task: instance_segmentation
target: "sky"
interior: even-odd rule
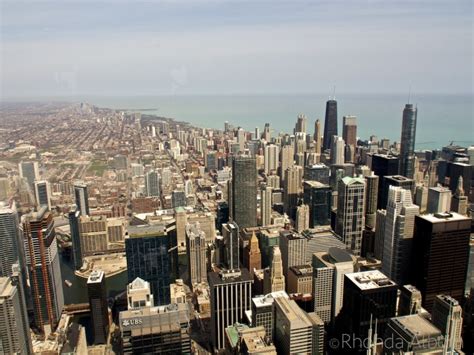
[[[69,0],[46,1],[0,0],[0,52],[1,98],[94,95],[112,96],[117,95],[286,94],[331,92],[334,84],[339,92],[354,93],[406,93],[409,89],[421,93],[473,94],[473,2],[469,0],[345,0],[310,1],[296,0],[156,0],[152,1],[92,0],[73,1]]]

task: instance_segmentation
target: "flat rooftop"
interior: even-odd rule
[[[434,338],[442,335],[440,330],[436,327],[429,321],[425,318],[418,314],[414,314],[405,316],[392,318],[390,321],[400,328],[408,335],[412,338],[420,339],[423,338]]]
[[[443,223],[449,221],[463,221],[468,220],[470,221],[471,219],[455,212],[451,212],[447,213],[439,213],[423,215],[419,216],[419,218],[422,218],[432,223]]]
[[[345,274],[349,279],[362,290],[368,290],[382,288],[387,287],[396,286],[396,283],[390,279],[384,274],[378,270],[371,270],[369,271],[360,272]]]
[[[257,308],[260,307],[265,307],[273,304],[274,300],[277,298],[281,297],[285,298],[289,298],[288,294],[284,291],[275,291],[277,292],[273,292],[266,295],[257,296],[252,298],[252,303],[254,303]]]

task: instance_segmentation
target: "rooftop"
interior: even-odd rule
[[[96,269],[97,270],[92,271],[88,279],[87,284],[100,283],[101,283],[104,278],[104,271]]]
[[[394,282],[381,272],[378,270],[371,270],[369,271],[360,272],[345,274],[349,279],[362,290],[367,290],[381,288],[385,287],[396,286],[395,282]]]
[[[410,315],[392,318],[390,321],[400,328],[408,335],[412,338],[419,340],[423,338],[431,338],[441,336],[441,331],[425,318],[418,314]]]
[[[252,298],[252,303],[254,303],[256,307],[263,307],[267,306],[272,305],[275,299],[281,297],[285,298],[289,298],[288,294],[284,291],[275,291],[277,292],[273,292],[266,295],[257,296]]]
[[[471,220],[467,217],[462,215],[455,212],[451,212],[447,213],[442,213],[428,214],[419,216],[419,218],[422,218],[432,223],[443,223],[449,221],[466,221],[466,220],[470,221]]]

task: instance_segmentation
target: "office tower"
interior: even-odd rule
[[[344,159],[344,150],[345,144],[344,140],[340,137],[338,136],[334,136],[333,139],[331,149],[331,164],[334,165],[340,165],[344,164],[345,160]]]
[[[392,176],[384,176],[381,181],[382,185],[381,191],[379,191],[378,204],[378,209],[386,209],[387,204],[388,200],[389,190],[390,186],[398,186],[403,188],[409,191],[412,197],[415,190],[415,181],[400,175],[396,175]]]
[[[72,246],[72,250],[74,266],[75,270],[79,270],[82,266],[83,260],[82,250],[81,239],[79,224],[80,214],[81,214],[80,210],[77,210],[69,212],[68,217],[69,221],[70,231]]]
[[[364,210],[365,212],[365,180],[362,178],[357,178],[345,177],[339,182],[338,195],[338,203],[336,227],[335,231],[346,245],[346,248],[351,251],[354,255],[359,256],[361,251],[362,231],[365,225]]]
[[[308,205],[310,215],[309,220],[309,224],[311,228],[323,225],[330,225],[332,200],[332,191],[330,186],[316,181],[305,181],[303,187],[304,203]]]
[[[314,312],[308,312],[307,315],[312,324],[312,350],[311,355],[321,355],[325,354],[325,324],[318,315]]]
[[[307,119],[307,117],[303,114],[299,114],[297,118],[297,122],[295,128],[295,133],[306,133]]]
[[[316,154],[321,154],[322,142],[322,136],[320,120],[318,118],[315,122],[315,127],[314,136],[313,138],[315,142],[315,150]]]
[[[8,277],[12,275],[12,266],[17,263],[19,263],[24,271],[24,259],[22,251],[23,245],[20,239],[18,224],[18,216],[15,207],[10,208],[0,204],[0,246],[1,244],[0,253],[0,277]]]
[[[266,186],[262,188],[261,187],[260,194],[260,214],[261,216],[260,221],[260,225],[262,226],[266,226],[271,224],[272,206],[272,190],[274,190],[270,187]]]
[[[256,327],[263,326],[265,330],[266,334],[266,338],[272,342],[274,341],[275,318],[274,309],[274,300],[279,297],[289,298],[285,291],[278,291],[276,292],[271,292],[266,295],[262,295],[254,297],[252,299],[251,309],[252,313],[252,327]]]
[[[39,209],[42,207],[46,206],[50,211],[51,209],[51,204],[50,197],[51,195],[49,182],[48,182],[44,180],[40,181],[35,181],[34,184],[36,200],[38,208]]]
[[[20,177],[26,179],[26,180],[31,189],[32,188],[35,181],[40,179],[38,164],[38,162],[28,161],[22,161],[19,165],[19,169]]]
[[[420,313],[421,309],[422,297],[421,292],[417,288],[412,285],[405,285],[400,288],[400,292],[398,308],[398,316],[410,315]]]
[[[431,313],[436,296],[440,294],[449,295],[459,301],[463,299],[468,263],[471,220],[467,217],[454,213],[415,216],[415,225],[413,241],[413,254],[411,270],[414,284],[423,295],[423,306]]]
[[[295,216],[296,209],[298,197],[301,189],[302,179],[302,166],[294,166],[289,168],[285,171],[284,188],[284,202],[285,210],[290,217],[294,218]]]
[[[382,182],[384,176],[392,176],[398,174],[399,166],[399,158],[394,156],[381,154],[374,154],[372,155],[368,155],[367,159],[371,162],[369,165],[374,174],[379,177],[379,197],[382,192]]]
[[[42,207],[38,212],[31,213],[22,217],[22,229],[23,233],[26,262],[28,270],[33,304],[34,322],[37,328],[45,335],[55,330],[63,309],[64,303],[63,289],[57,244],[55,236],[54,222],[51,214],[46,207]]]
[[[152,294],[157,305],[165,305],[170,303],[170,283],[175,279],[176,271],[173,263],[177,260],[176,235],[171,231],[166,229],[161,225],[128,226],[128,234],[125,238],[125,246],[128,270],[128,282],[131,282],[138,277],[146,281],[150,282]]]
[[[243,253],[243,261],[244,267],[248,269],[252,275],[255,269],[261,269],[261,254],[259,246],[259,242],[255,232],[253,232],[248,245],[244,248]]]
[[[283,268],[282,255],[279,247],[274,245],[273,252],[272,263],[270,269],[270,275],[265,274],[264,287],[264,293],[268,293],[281,291],[285,291],[285,277],[283,272]]]
[[[462,346],[462,328],[463,319],[462,317],[463,311],[458,301],[447,295],[438,295],[435,299],[432,314],[432,322],[442,332],[445,337],[445,349],[447,354],[451,354],[455,350],[460,350]]]
[[[282,258],[283,272],[286,278],[288,271],[289,267],[294,266],[306,264],[306,255],[307,239],[299,234],[285,230],[280,232],[279,247],[281,251]]]
[[[329,322],[338,315],[343,304],[344,278],[344,274],[355,272],[356,258],[342,249],[335,247],[330,247],[327,252],[320,252],[314,253],[312,257],[313,277],[314,277],[313,284],[314,312],[325,322]]]
[[[268,142],[271,140],[271,136],[270,125],[269,123],[265,123],[262,139]]]
[[[385,334],[377,333],[386,339],[390,339],[395,345],[384,347],[384,354],[441,354],[443,353],[444,338],[439,329],[432,324],[429,320],[418,314],[409,315],[394,317],[389,320],[387,325]]]
[[[386,214],[387,216],[386,210],[377,210],[376,215],[376,225],[374,239],[375,237],[374,244],[374,256],[381,261],[383,257],[385,232],[385,228]]]
[[[397,283],[403,284],[408,281],[410,269],[409,265],[411,258],[411,251],[414,226],[415,216],[419,215],[419,207],[412,203],[411,192],[399,187],[390,186],[384,226],[385,229],[384,234],[382,263],[382,272]]]
[[[88,190],[87,185],[86,185],[82,183],[75,183],[74,185],[74,189],[75,201],[77,209],[80,211],[81,215],[86,216],[90,214],[89,207],[88,194]]]
[[[87,286],[92,325],[94,344],[107,344],[109,325],[109,318],[106,283],[104,271],[96,269],[90,275],[87,281]]]
[[[232,176],[231,209],[231,218],[237,223],[240,228],[253,227],[257,226],[257,177],[256,162],[255,158],[243,156],[233,157],[232,164]]]
[[[123,350],[123,354],[170,354],[174,353],[179,354],[187,354],[191,353],[191,341],[189,336],[190,330],[190,311],[188,303],[178,303],[155,307],[147,307],[131,310],[122,311],[119,315],[119,320]]]
[[[329,179],[330,171],[329,167],[324,164],[320,163],[320,164],[307,165],[304,169],[304,179],[307,180],[317,181],[324,184],[329,184]]]
[[[194,190],[192,180],[188,179],[186,179],[184,185],[184,189],[185,195],[186,197],[193,194],[194,192]]]
[[[217,152],[215,151],[210,151],[206,153],[205,166],[206,171],[209,172],[215,170],[217,170],[218,166],[217,159]]]
[[[457,188],[451,200],[451,211],[457,212],[458,213],[462,215],[467,215],[468,197],[465,195],[463,187],[463,179],[461,175],[458,180],[458,183]]]
[[[326,149],[331,149],[331,144],[333,139],[332,136],[337,136],[338,132],[337,125],[337,101],[329,99],[326,104],[326,108],[324,128],[323,151],[328,150]]]
[[[146,307],[152,307],[154,303],[153,296],[151,292],[151,288],[150,283],[145,281],[142,279],[137,277],[137,278],[127,285],[127,305],[129,310],[141,308]]]
[[[313,324],[305,312],[297,305],[295,301],[283,297],[279,297],[274,300],[275,308],[275,343],[278,353],[287,354],[311,354],[313,343],[312,339],[313,333]]]
[[[146,196],[149,197],[159,197],[160,195],[160,175],[155,171],[154,170],[147,172],[145,175],[145,188]]]
[[[368,229],[373,230],[375,227],[377,207],[378,193],[379,177],[372,172],[371,171],[371,175],[365,176],[366,188],[366,194],[365,199],[366,203],[365,216],[365,227]]]
[[[311,265],[299,265],[290,267],[288,273],[287,286],[287,290],[289,294],[296,294],[311,295],[313,291],[313,269]]]
[[[172,204],[173,208],[181,207],[185,207],[187,204],[185,192],[180,190],[175,190],[173,191],[172,192]]]
[[[452,196],[451,192],[448,188],[439,186],[437,187],[432,187],[428,189],[428,205],[427,212],[432,214],[449,212],[451,207],[451,196]]]
[[[357,146],[357,120],[356,116],[343,116],[343,130],[342,137],[346,144],[355,147]]]
[[[0,277],[0,352],[3,354],[29,354],[33,353],[32,349],[28,317],[24,298],[19,289],[20,285],[16,284],[10,277]]]
[[[228,270],[224,270],[219,273],[214,272],[210,272],[208,276],[211,298],[211,337],[213,346],[216,350],[223,349],[225,345],[225,328],[237,322],[242,322],[245,316],[245,312],[251,309],[251,300],[252,296],[251,289],[253,279],[247,269],[244,268],[236,271]]]
[[[401,136],[400,163],[399,174],[409,178],[413,178],[415,173],[414,168],[414,155],[415,143],[416,131],[417,109],[413,104],[406,104],[403,111],[402,132]]]
[[[457,162],[459,161],[451,162],[447,162],[447,175],[449,178],[449,186],[450,190],[454,193],[458,187],[458,182],[460,177],[462,177],[462,181],[463,189],[468,197],[472,200],[474,191],[473,187],[474,187],[472,180],[474,179],[474,164],[469,164],[466,156],[466,162]]]
[[[207,265],[206,256],[207,250],[206,235],[201,229],[199,223],[188,223],[186,226],[186,243],[188,262],[188,268],[190,280],[190,285],[192,286],[197,283],[207,282]]]
[[[10,191],[10,185],[9,180],[8,178],[0,177],[0,201],[5,200],[9,197]]]
[[[254,139],[256,140],[260,140],[260,130],[258,126],[256,127],[255,128]]]
[[[244,129],[243,128],[239,128],[237,131],[237,141],[239,145],[239,152],[242,153],[244,152],[245,148],[246,137],[246,133]]]
[[[294,165],[294,157],[295,153],[294,146],[292,145],[284,145],[281,149],[281,160],[280,175],[282,183],[283,185],[285,178],[285,174],[286,170]]]
[[[222,201],[217,204],[216,219],[216,226],[219,231],[222,232],[222,225],[228,222],[229,220],[229,206],[226,201]]]
[[[302,204],[297,207],[295,223],[295,228],[298,233],[299,233],[305,230],[309,229],[310,221],[310,213],[309,206],[305,204]]]
[[[365,339],[371,326],[370,321],[377,319],[377,334],[384,334],[386,326],[390,318],[394,317],[396,312],[397,288],[397,284],[395,283],[378,270],[367,271],[345,274],[343,306],[340,313],[339,326],[338,324],[339,333],[350,334],[350,342],[353,338]]]
[[[276,171],[278,167],[279,155],[279,148],[277,145],[273,144],[268,144],[270,145],[265,146],[264,157],[264,168],[265,174],[269,175],[271,171]]]
[[[231,222],[223,225],[222,231],[224,246],[224,255],[225,267],[230,270],[238,270],[240,267],[240,254],[239,231],[239,227],[236,222]]]

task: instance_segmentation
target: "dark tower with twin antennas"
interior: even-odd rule
[[[332,137],[338,135],[337,122],[337,102],[335,98],[335,86],[334,88],[332,100],[331,98],[327,101],[326,106],[325,120],[324,127],[323,147],[323,151],[331,148]]]

